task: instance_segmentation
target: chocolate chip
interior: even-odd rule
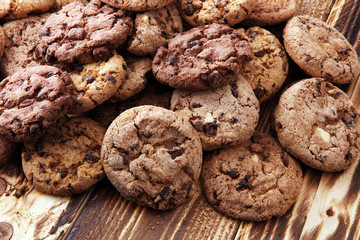
[[[230,120],[230,123],[233,124],[237,123],[238,121],[238,119],[234,117],[233,116]]]
[[[215,123],[211,123],[207,125],[203,125],[202,129],[204,133],[206,133],[210,135],[216,135],[217,129],[219,124]]]
[[[184,11],[186,16],[192,16],[196,10],[195,6],[190,3],[188,3],[186,7],[185,11]]]
[[[236,190],[241,190],[250,189],[248,190],[252,189],[252,186],[247,180],[243,179],[239,181],[236,186]]]
[[[351,128],[353,126],[354,120],[354,119],[350,114],[346,113],[345,113],[342,119],[344,123],[345,123],[347,127]]]
[[[107,82],[111,82],[112,84],[116,85],[117,81],[116,81],[115,77],[114,77],[110,74],[109,74],[105,77],[105,81]]]
[[[182,155],[184,151],[183,149],[180,149],[176,150],[171,150],[167,152],[170,154],[170,155],[172,159],[174,159]]]
[[[277,121],[276,126],[278,129],[282,129],[282,125],[279,121],[278,123]]]
[[[313,57],[309,55],[306,55],[305,59],[305,63],[306,61],[307,63],[313,59]]]
[[[346,161],[347,160],[351,160],[352,159],[352,155],[349,151],[345,156]]]
[[[322,156],[320,160],[320,162],[324,163],[325,161],[326,163],[327,157],[328,156]]]
[[[188,48],[191,48],[195,46],[200,45],[201,47],[202,43],[200,40],[194,40],[189,42],[188,43]]]
[[[230,169],[232,170],[228,171],[228,173],[232,179],[235,179],[239,177],[240,175],[237,169]]]
[[[200,121],[198,121],[194,123],[194,128],[198,131],[202,131],[203,127],[203,123]]]
[[[11,124],[12,125],[16,125],[17,127],[21,127],[21,121],[17,119],[16,119],[12,121]]]
[[[71,184],[68,185],[68,190],[70,194],[73,194],[75,191]]]
[[[260,88],[258,87],[254,89],[254,92],[257,98],[260,99],[265,95],[266,90],[262,88]]]
[[[42,174],[46,172],[44,168],[42,163],[39,163],[39,174]]]
[[[198,103],[192,103],[191,107],[193,108],[197,108],[202,107],[202,104]]]
[[[257,57],[263,57],[265,55],[265,51],[261,50],[253,54]]]
[[[47,73],[46,73],[45,77],[48,78],[49,78],[55,75],[55,73],[51,71]]]
[[[50,34],[50,30],[48,29],[46,29],[44,30],[40,33],[41,38],[42,37],[51,35]]]
[[[253,39],[260,33],[258,31],[250,31],[250,34],[249,32],[248,36]]]
[[[252,137],[251,138],[251,142],[255,143],[259,143],[262,138],[263,140],[263,136],[260,134],[254,133]]]
[[[87,84],[90,84],[95,81],[95,78],[92,76],[85,76],[84,78],[84,82],[85,80]]]
[[[169,196],[172,191],[170,187],[166,186],[161,190],[161,192],[159,194],[162,200],[164,200]]]
[[[27,162],[31,160],[31,158],[32,154],[27,152],[25,152],[23,156],[24,161]]]
[[[200,74],[200,79],[206,81],[208,77],[208,74]]]
[[[172,55],[168,57],[167,62],[169,62],[170,65],[173,65],[178,62],[178,57],[173,55]]]
[[[150,132],[146,131],[141,131],[141,135],[145,137],[146,138],[150,138],[154,135]]]
[[[30,134],[33,136],[37,136],[41,134],[42,132],[42,128],[40,124],[35,123],[31,125],[30,128]]]
[[[239,97],[238,90],[237,92],[238,88],[238,85],[235,83],[234,82],[231,86],[231,92],[234,97],[237,98]]]
[[[57,173],[60,173],[60,177],[63,179],[64,178],[68,175],[68,170],[58,169],[57,168]]]
[[[244,177],[245,180],[248,180],[251,176],[251,174],[250,173],[246,173]]]
[[[88,149],[85,155],[84,160],[91,164],[93,164],[99,161],[100,160],[99,155],[100,154],[95,154],[97,153],[92,150],[92,149]]]
[[[7,182],[2,178],[0,176],[0,196],[4,194],[6,190],[7,186]],[[1,237],[1,233],[0,235]]]
[[[337,99],[343,94],[340,92],[336,92],[336,93],[329,95],[335,99]]]
[[[216,86],[223,85],[226,81],[224,77],[217,71],[216,70],[214,71],[208,75],[207,79],[206,79],[208,84],[212,87],[212,86]]]

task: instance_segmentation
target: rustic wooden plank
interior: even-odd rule
[[[324,20],[326,20],[334,3],[334,0],[296,0],[298,9],[297,11],[297,15],[310,15],[318,18]]]

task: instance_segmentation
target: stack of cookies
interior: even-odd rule
[[[101,0],[80,1],[66,0],[44,0],[37,6],[8,5],[0,10],[0,17],[4,23],[0,28],[0,74],[4,77],[0,84],[0,165],[5,164],[18,144],[22,145],[22,167],[27,178],[37,190],[51,194],[65,196],[84,192],[106,176],[126,199],[157,210],[174,209],[192,198],[199,181],[209,202],[217,211],[234,218],[251,221],[262,221],[285,214],[300,194],[303,178],[300,161],[310,167],[329,172],[344,170],[359,157],[360,145],[360,116],[347,95],[333,84],[348,84],[358,79],[360,67],[356,51],[338,31],[319,20],[308,16],[295,16],[296,5],[294,0],[288,2],[253,0],[230,1],[198,0],[176,0],[133,1]],[[282,87],[288,75],[289,64],[288,55],[310,77],[293,84],[283,92],[274,114],[274,127],[277,137],[256,130],[261,104],[272,98]],[[283,35],[284,45],[269,31],[259,27],[281,23],[288,20]]]

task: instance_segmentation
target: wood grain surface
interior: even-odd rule
[[[13,239],[161,239],[309,239],[360,239],[360,208],[359,204],[360,196],[360,167],[358,159],[347,171],[336,173],[323,173],[304,166],[304,183],[299,198],[296,203],[284,216],[265,222],[255,223],[241,221],[226,217],[215,211],[206,200],[199,185],[195,196],[188,203],[172,211],[161,212],[141,207],[122,198],[107,179],[99,183],[86,193],[68,198],[51,197],[37,192],[31,188],[21,172],[16,161],[0,170],[0,180],[7,181],[6,192],[0,196],[0,222],[5,221],[12,223],[15,231]],[[359,33],[360,17],[360,1],[342,0],[297,0],[298,6],[298,14],[308,14],[326,21],[344,34],[360,53],[360,37]],[[261,106],[260,119],[258,130],[271,133],[271,115],[280,95],[280,93]],[[359,111],[360,108],[360,81],[356,81],[351,86],[344,86]],[[291,62],[291,71],[285,85],[308,76]],[[269,27],[272,32],[281,38],[281,31],[283,26]],[[25,216],[28,211],[33,212],[34,216]]]

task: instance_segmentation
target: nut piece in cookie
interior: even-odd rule
[[[74,87],[69,74],[55,67],[47,66],[38,66],[20,70],[14,74],[4,79],[0,84],[0,134],[6,137],[9,141],[16,142],[21,142],[35,139],[43,135],[48,129],[53,127],[59,120],[67,114],[74,103]]]
[[[286,212],[296,200],[299,195],[303,181],[303,176],[301,168],[298,162],[293,159],[288,153],[284,151],[276,140],[267,134],[256,132],[250,139],[235,147],[217,150],[209,154],[204,161],[201,177],[202,184],[206,198],[215,209],[228,216],[234,218],[247,221],[264,221],[276,216],[283,216]]]
[[[93,185],[105,177],[100,156],[102,140],[105,133],[105,129],[91,119],[82,117],[76,118],[65,119],[57,125],[52,133],[34,141],[25,142],[22,157],[22,164],[26,177],[34,186],[38,190],[49,194],[65,196],[80,193],[86,191]]]
[[[310,16],[303,15],[294,17],[288,22],[284,29],[284,46],[289,55],[299,67],[312,77],[321,77],[333,83],[340,84],[345,84],[353,82],[358,78],[360,71],[360,64],[358,58],[357,52],[344,36],[333,27],[318,19]]]
[[[92,0],[88,5],[76,2],[68,4],[59,11],[51,15],[47,20],[40,34],[41,38],[35,50],[35,54],[36,58],[41,60],[46,63],[58,63],[69,64],[73,63],[82,64],[87,64],[96,61],[107,60],[113,50],[121,45],[131,33],[133,25],[132,19],[126,15],[125,11],[115,9],[103,3],[99,0]]]
[[[184,119],[179,115],[169,110],[163,108],[148,105],[132,108],[120,114],[112,123],[106,132],[103,143],[101,153],[105,172],[111,182],[126,199],[133,201],[143,206],[150,207],[157,210],[166,210],[175,208],[190,199],[194,193],[196,184],[200,175],[202,162],[202,152],[200,140],[194,128]]]
[[[246,36],[239,33],[235,30],[225,25],[217,24],[208,25],[197,27],[178,35],[170,40],[167,48],[163,47],[159,48],[153,60],[153,65],[152,70],[157,80],[166,85],[175,88],[195,90],[214,88],[234,81],[237,74],[241,73],[243,67],[252,57],[252,49]]]
[[[214,23],[226,24],[227,25],[232,26],[244,20],[247,15],[252,11],[256,3],[256,0],[215,0],[178,0],[178,7],[184,20],[189,23],[193,26],[199,26]]]
[[[323,79],[318,79],[312,78],[299,81],[284,92],[274,113],[275,128],[279,141],[284,148],[295,157],[310,167],[329,172],[345,170],[352,163],[358,158],[360,150],[360,116],[349,97],[341,90]]]
[[[54,5],[55,1],[56,0],[4,0],[6,1],[1,1],[0,14],[0,19],[4,18],[5,19],[19,19],[27,17],[28,14],[41,13],[46,12]]]
[[[249,140],[257,125],[259,116],[259,103],[249,83],[242,77],[240,76],[234,83],[225,85],[218,88],[198,91],[191,91],[175,89],[172,96],[171,103],[171,109],[187,119],[193,126],[196,130],[201,140],[203,149],[207,151],[228,146],[236,145],[244,141]]]
[[[141,56],[149,55],[154,56],[158,48],[162,46],[166,46],[170,38],[179,33],[183,31],[182,21],[179,12],[174,4],[170,4],[162,8],[136,15],[135,24],[135,30],[129,41],[129,45],[127,49],[130,53]]]

